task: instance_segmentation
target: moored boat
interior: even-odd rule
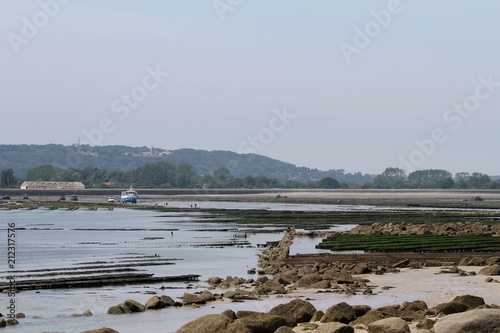
[[[124,203],[130,202],[133,203],[137,203],[138,194],[137,193],[131,186],[129,190],[123,191],[121,193],[121,202]]]

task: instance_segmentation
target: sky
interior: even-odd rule
[[[1,0],[0,5],[0,144],[72,144],[150,146],[171,150],[185,148],[255,153],[298,165],[322,170],[341,169],[351,172],[379,174],[387,167],[399,167],[408,172],[426,169],[443,169],[453,172],[479,172],[500,176],[500,41],[499,1],[493,0],[389,0],[383,1],[313,0]]]

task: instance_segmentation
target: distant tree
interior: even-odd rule
[[[487,188],[490,182],[491,182],[491,178],[487,175],[482,173],[476,172],[475,172],[468,178],[469,187],[474,188]]]
[[[16,187],[18,181],[16,177],[15,178],[13,169],[8,168],[10,169],[3,170],[0,175],[0,186],[6,188]]]
[[[26,175],[26,179],[30,181],[54,181],[58,179],[58,171],[54,166],[50,165],[42,165],[30,169],[28,170]]]
[[[404,188],[406,179],[406,173],[403,169],[395,167],[389,167],[384,170],[384,172],[376,177],[373,184],[377,188]]]
[[[340,183],[335,179],[331,177],[324,177],[326,178],[322,178],[319,182],[319,187],[325,189],[335,189],[340,187]]]
[[[455,174],[455,187],[460,188],[468,188],[469,186],[468,182],[470,175],[468,172],[459,172]]]
[[[222,188],[228,188],[232,181],[232,177],[230,171],[227,167],[222,167],[214,171],[213,176],[214,183],[215,187]]]
[[[450,184],[450,181],[453,182],[451,173],[445,170],[437,169],[429,169],[427,170],[418,170],[413,172],[408,175],[408,180],[412,185],[412,187],[419,188],[449,188]]]

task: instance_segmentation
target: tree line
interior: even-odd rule
[[[192,165],[185,163],[176,164],[164,161],[149,163],[130,171],[114,170],[109,171],[95,167],[73,168],[62,169],[48,164],[35,167],[28,170],[25,179],[17,178],[13,169],[5,169],[0,174],[0,188],[18,188],[23,181],[80,181],[88,188],[121,188],[133,185],[140,188],[243,188],[251,189],[258,188],[293,188],[316,189],[360,188],[369,189],[469,189],[500,189],[500,180],[492,180],[488,175],[477,172],[470,174],[466,172],[457,173],[453,176],[449,171],[437,169],[419,170],[407,174],[403,169],[392,167],[386,169],[381,174],[376,176],[373,182],[368,182],[363,185],[338,181],[332,177],[324,177],[317,180],[306,181],[292,180],[282,181],[277,178],[272,178],[264,176],[252,176],[236,177],[232,175],[230,169],[226,167],[219,168],[209,174],[203,175],[195,172]]]

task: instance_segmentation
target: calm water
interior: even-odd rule
[[[173,332],[185,323],[208,313],[219,313],[228,308],[261,311],[267,311],[277,304],[291,301],[287,298],[243,303],[229,303],[215,302],[196,310],[188,307],[166,309],[138,314],[114,316],[105,314],[108,308],[131,298],[143,303],[152,296],[148,292],[169,295],[175,299],[181,297],[183,293],[201,291],[207,286],[205,282],[209,276],[235,276],[248,278],[256,276],[247,274],[247,270],[257,266],[258,244],[280,240],[283,232],[267,233],[252,233],[243,225],[205,217],[194,211],[190,213],[167,213],[119,208],[112,211],[105,209],[94,211],[83,209],[72,211],[38,209],[34,210],[0,210],[0,232],[5,241],[8,223],[16,223],[16,270],[49,269],[75,267],[91,262],[118,262],[128,257],[155,256],[170,259],[182,259],[170,261],[175,265],[138,267],[157,276],[166,276],[186,274],[201,274],[200,281],[191,283],[167,283],[118,287],[24,291],[16,295],[16,311],[25,313],[27,317],[21,320],[21,325],[8,328],[9,332],[75,332],[107,326],[124,333],[147,331]],[[210,203],[202,202],[197,207],[209,206],[219,208],[302,210],[347,210],[344,206],[243,203]],[[290,254],[322,252],[313,248],[321,240],[304,237],[296,237]],[[385,301],[379,297],[351,296],[348,301],[352,304],[372,304]],[[6,246],[4,244],[0,264],[0,280],[10,275],[7,264]],[[220,245],[236,240],[243,241],[241,237],[246,231],[249,245],[238,247],[221,247]],[[0,312],[5,314],[9,299],[6,294],[0,294]],[[72,317],[72,313],[81,313],[89,309],[95,314],[90,317]],[[345,300],[345,295],[332,296],[331,305]],[[190,206],[185,202],[170,202],[169,206]],[[339,227],[331,225],[335,230],[348,229],[353,225]],[[359,206],[350,206],[353,211],[367,208]],[[274,226],[270,225],[263,228],[273,230]],[[162,291],[161,286],[169,288]]]
[[[119,208],[112,211],[105,209],[94,211],[83,209],[73,211],[40,209],[34,210],[0,210],[0,232],[7,234],[7,223],[16,223],[16,270],[50,269],[75,267],[98,261],[115,263],[128,257],[157,256],[170,259],[181,259],[171,261],[175,265],[138,267],[157,276],[166,276],[186,274],[201,274],[200,281],[192,283],[190,292],[201,291],[206,287],[206,279],[211,276],[235,276],[247,278],[256,276],[247,274],[247,269],[256,267],[259,250],[256,245],[281,239],[283,232],[265,233],[251,233],[246,226],[210,218],[200,218],[200,213],[167,213]],[[186,322],[199,316],[201,312],[192,308],[167,309],[135,315],[113,316],[105,314],[108,308],[130,298],[144,303],[151,295],[145,293],[152,291],[168,295],[174,298],[179,297],[186,291],[187,283],[179,282],[121,287],[24,291],[16,295],[17,312],[24,312],[27,317],[20,326],[8,328],[10,332],[73,332],[105,326],[112,327],[121,332],[137,332],[138,326],[143,331],[150,329],[172,332]],[[313,247],[321,240],[302,237],[297,239],[290,253],[318,252]],[[240,306],[245,309],[257,307],[262,310],[270,304],[258,302],[220,306],[236,309]],[[4,250],[0,274],[1,280],[11,274],[7,266],[7,256]],[[249,241],[249,245],[238,247],[223,247],[219,245],[235,241]],[[93,312],[95,316],[75,318],[70,314],[83,312],[88,309]],[[9,298],[3,293],[0,297],[2,308],[0,312],[5,313]],[[179,289],[158,290],[162,286]],[[270,225],[263,228],[271,231],[275,228]],[[242,237],[247,232],[247,239]]]

